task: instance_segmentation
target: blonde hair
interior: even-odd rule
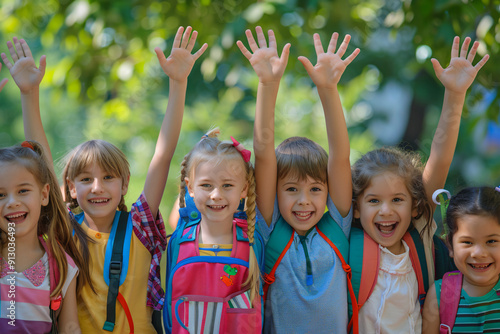
[[[428,201],[423,183],[422,175],[424,167],[419,154],[415,152],[404,151],[400,149],[391,147],[392,148],[382,148],[371,151],[362,156],[352,167],[353,195],[353,199],[356,200],[370,184],[373,177],[385,172],[391,172],[402,178],[413,200],[413,207],[417,209],[417,215],[414,219],[418,219],[424,215],[426,221],[425,227],[422,231],[422,233],[431,225],[432,219],[432,207]]]
[[[209,131],[184,158],[181,164],[179,207],[185,207],[184,195],[185,196],[186,183],[185,180],[198,165],[203,162],[216,160],[217,163],[222,161],[233,160],[241,161],[245,167],[245,173],[248,186],[246,205],[247,223],[247,234],[250,245],[253,245],[256,219],[255,200],[256,200],[254,170],[250,162],[245,162],[240,152],[236,149],[232,143],[220,141],[217,137],[220,131],[216,128]],[[243,285],[251,291],[251,300],[258,295],[260,288],[260,271],[255,253],[252,246],[250,246],[249,255],[249,274]]]
[[[60,280],[50,296],[54,297],[62,293],[62,289],[67,277],[68,266],[66,253],[73,259],[80,272],[78,276],[78,292],[84,284],[91,284],[90,274],[83,255],[79,251],[72,237],[72,229],[79,233],[84,233],[78,224],[74,225],[69,218],[68,211],[64,203],[57,179],[49,166],[43,153],[43,148],[36,142],[30,141],[24,146],[16,146],[0,149],[0,162],[18,164],[27,169],[42,187],[47,184],[49,185],[49,201],[46,206],[42,206],[37,226],[37,236],[47,236],[47,245],[52,256],[56,262],[60,275]],[[4,231],[0,231],[0,249],[6,236]]]
[[[328,161],[328,156],[326,152],[320,145],[309,139],[304,137],[290,137],[279,144],[275,151],[277,162],[277,174],[279,179],[287,177],[295,178],[299,180],[304,180],[310,177],[327,185],[328,179],[327,173]]]
[[[104,170],[114,176],[121,178],[123,183],[127,182],[130,175],[130,171],[129,164],[126,157],[122,151],[112,144],[103,140],[91,140],[81,144],[71,151],[65,159],[66,163],[63,171],[63,175],[65,199],[71,210],[79,207],[77,200],[72,198],[70,192],[67,180],[73,180],[90,165],[96,163]],[[117,209],[121,211],[128,211],[125,202],[123,194]]]

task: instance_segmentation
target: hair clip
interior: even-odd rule
[[[35,150],[33,146],[30,142],[26,141],[23,141],[21,144],[22,147],[29,148],[34,151]]]
[[[448,229],[446,223],[445,225],[446,217],[446,213],[451,197],[451,196],[450,192],[444,189],[438,189],[433,193],[432,198],[433,202],[438,205],[440,206],[441,212],[442,222],[445,233],[446,234],[448,234]],[[447,198],[445,199],[443,194],[447,194]]]
[[[245,162],[249,162],[251,157],[251,152],[248,150],[244,148],[244,146],[237,141],[231,136],[231,139],[233,143],[233,146],[239,151],[243,158]]]
[[[500,192],[500,186],[496,186],[498,187],[495,187],[495,190],[498,192]]]

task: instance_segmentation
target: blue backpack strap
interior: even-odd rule
[[[129,212],[118,212],[115,216],[109,240],[106,249],[104,268],[104,278],[109,287],[108,289],[106,313],[106,320],[104,324],[103,329],[107,331],[113,331],[115,325],[116,307],[116,302],[119,291],[119,287],[123,282],[127,274],[130,249],[130,241],[132,229],[132,224],[128,224]],[[130,232],[130,238],[126,235]],[[118,216],[118,223],[115,222]]]

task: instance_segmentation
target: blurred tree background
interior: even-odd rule
[[[59,163],[69,150],[85,140],[99,138],[112,142],[125,152],[131,164],[132,177],[126,204],[135,200],[141,191],[168,99],[168,80],[159,66],[153,49],[159,45],[168,56],[177,27],[192,25],[199,32],[198,47],[206,41],[210,47],[197,62],[189,78],[186,110],[180,140],[174,158],[161,210],[166,219],[178,192],[179,165],[183,157],[209,127],[220,126],[222,140],[232,135],[251,148],[257,78],[234,42],[240,39],[246,44],[245,30],[259,25],[275,32],[280,52],[286,41],[292,44],[290,59],[279,93],[276,115],[276,144],[293,135],[307,136],[326,147],[326,132],[320,103],[314,86],[296,57],[303,55],[315,62],[312,34],[318,31],[325,45],[333,32],[353,35],[348,54],[358,46],[362,52],[348,68],[341,81],[340,90],[350,134],[353,163],[362,154],[381,145],[401,145],[421,152],[424,159],[428,156],[431,141],[440,113],[444,90],[434,73],[430,59],[435,56],[444,67],[449,61],[453,36],[458,35],[463,40],[467,35],[481,43],[474,64],[487,52],[491,57],[469,90],[461,125],[459,142],[446,187],[453,192],[462,186],[486,184],[493,186],[500,184],[499,84],[500,80],[500,0],[285,0],[263,1],[233,0],[136,1],[78,0],[2,0],[0,6],[0,52],[8,52],[5,42],[15,37],[27,39],[38,64],[40,56],[47,55],[47,70],[40,90],[42,119],[55,157]],[[0,140],[2,147],[18,143],[24,139],[19,92],[11,78],[0,97]],[[5,66],[0,73],[0,78],[10,76]]]

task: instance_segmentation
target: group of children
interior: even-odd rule
[[[78,146],[68,155],[62,177],[64,195],[57,184],[50,149],[39,115],[39,86],[45,72],[45,56],[37,67],[26,41],[15,38],[7,44],[12,61],[3,53],[2,58],[20,90],[26,141],[19,146],[0,149],[1,308],[0,327],[8,332],[31,333],[60,332],[177,333],[423,333],[479,331],[500,331],[500,215],[500,188],[466,188],[448,201],[433,199],[433,194],[444,186],[455,148],[466,91],[488,58],[487,54],[473,67],[478,44],[467,37],[460,48],[459,37],[454,38],[449,65],[444,69],[436,59],[431,60],[437,77],[445,88],[443,107],[427,163],[422,164],[420,155],[386,147],[366,153],[351,167],[347,128],[337,86],[344,71],[360,52],[358,48],[345,57],[351,36],[347,35],[337,49],[339,34],[332,34],[326,52],[317,33],[313,39],[317,60],[314,66],[307,57],[298,58],[316,86],[324,110],[329,152],[305,137],[290,137],[274,148],[274,114],[279,85],[288,61],[290,44],[285,45],[280,57],[272,29],[267,37],[260,27],[246,33],[248,48],[239,40],[237,44],[259,78],[254,129],[255,169],[251,162],[251,152],[235,139],[220,141],[218,129],[209,130],[185,157],[181,165],[178,226],[170,238],[166,236],[162,217],[158,210],[181,127],[188,76],[195,62],[207,48],[206,44],[193,53],[198,32],[179,27],[168,59],[159,48],[155,49],[162,68],[170,80],[168,105],[142,193],[128,211],[124,201],[130,177],[129,165],[122,151],[104,140],[91,140]],[[434,210],[437,204],[448,205],[445,222],[448,227],[445,242],[435,236]],[[160,260],[166,251],[165,290],[160,277]]]

